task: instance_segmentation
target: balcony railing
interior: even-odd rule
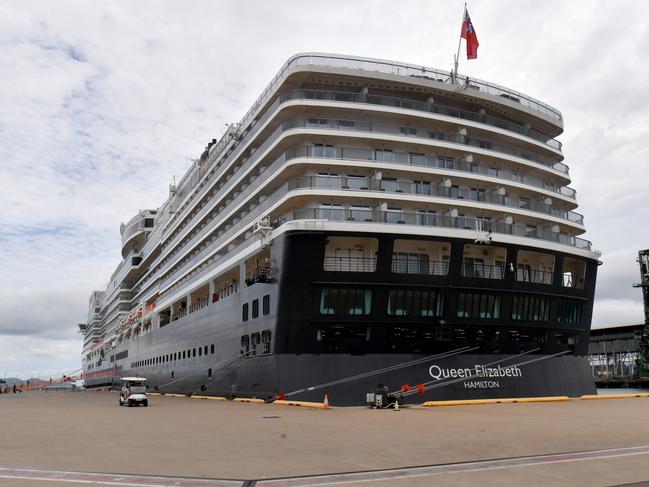
[[[186,316],[187,314],[187,310],[186,308],[178,310],[173,316],[172,314],[172,321],[175,321]]]
[[[277,127],[269,137],[255,150],[255,154],[263,154],[266,149],[276,142],[283,132],[292,128],[314,126],[308,120],[297,118],[289,121]],[[355,125],[352,129],[359,130],[364,128],[370,131],[378,132],[393,133],[402,135],[402,126],[379,123],[362,122],[366,127]],[[454,134],[435,131],[434,135],[436,138],[466,145],[485,145],[482,141],[454,133]],[[550,163],[538,162],[547,165],[560,172],[567,174],[569,168],[563,163],[553,163],[550,159],[544,158]],[[514,153],[520,152],[516,147],[497,144],[486,143],[492,149],[499,148]],[[318,128],[334,128],[350,130],[350,126],[337,127],[335,120],[327,121],[327,127],[318,124]],[[424,130],[423,136],[430,139],[432,133],[427,129],[419,129],[407,127],[415,131],[407,133],[412,136]],[[258,156],[252,156],[238,170],[250,167],[258,161]],[[163,247],[172,246],[181,238],[182,232],[172,237],[171,241],[163,242]],[[207,191],[210,185],[204,185],[203,189],[193,195],[191,199]],[[206,205],[196,216],[204,215],[209,209],[210,205]],[[533,156],[527,153],[520,153],[521,158],[528,155],[527,159],[533,160]],[[518,176],[512,172],[512,180]],[[570,194],[572,190],[568,189],[561,192],[566,191]],[[490,171],[489,167],[482,171]],[[225,171],[224,166],[220,171]],[[201,218],[195,218],[197,222]],[[508,173],[504,173],[506,178]]]
[[[288,185],[288,190],[309,188],[314,189],[324,188],[345,190],[366,191],[379,191],[389,193],[439,197],[459,200],[472,201],[504,206],[517,209],[522,209],[545,214],[583,225],[583,216],[578,213],[566,210],[537,201],[510,196],[500,195],[494,192],[483,192],[465,189],[444,187],[436,185],[402,181],[390,181],[365,178],[358,178],[343,176],[306,176],[289,180]]]
[[[306,65],[327,66],[364,71],[372,71],[433,80],[451,83],[455,81],[446,72],[432,68],[372,59],[316,53],[305,53],[291,57],[276,74],[238,124],[232,124],[215,145],[210,148],[208,158],[200,164],[196,163],[186,172],[178,186],[180,191],[173,199],[178,200],[180,194],[185,195],[185,185],[191,181],[198,180],[209,171],[214,172],[213,166],[218,161],[222,172],[227,165],[223,164],[228,158],[237,157],[240,153],[235,150],[233,154],[227,153],[223,157],[223,152],[235,140],[240,139],[239,147],[244,147],[258,131],[251,129],[254,117],[258,115],[257,111],[268,102],[293,68]],[[548,105],[514,90],[480,80],[466,78],[465,87],[517,102],[526,107],[561,121],[562,117],[560,112]],[[164,217],[158,220],[156,227],[161,226],[168,218],[170,225],[181,215],[185,206],[208,190],[209,185],[202,183],[200,188],[192,193],[188,199],[171,218],[166,211]],[[256,127],[263,126],[281,101],[278,97],[255,122]],[[162,206],[165,210],[170,204],[172,197]],[[498,119],[493,119],[494,124],[500,123]],[[535,133],[527,134],[534,137]],[[246,131],[241,134],[241,129]],[[462,114],[458,113],[462,119]]]
[[[518,268],[516,272],[516,280],[520,282],[528,282],[532,283],[541,284],[552,285],[553,281],[553,273],[549,271],[545,271],[532,269],[526,269]]]
[[[393,257],[391,269],[393,273],[404,274],[433,275],[443,276],[448,274],[449,266],[449,261],[422,261],[419,259],[411,259],[399,257]]]
[[[236,293],[238,293],[239,289],[238,282],[234,281],[214,291],[212,298],[212,302],[215,303]]]
[[[267,283],[272,281],[272,267],[257,267],[247,274],[245,282],[248,287],[256,283]]]
[[[486,265],[479,263],[468,264],[467,262],[462,265],[462,277],[485,279],[494,279],[499,280],[504,278],[505,272],[504,266],[498,265]]]
[[[209,300],[207,297],[197,301],[189,306],[189,313],[192,313],[208,306],[209,304]]]
[[[230,228],[209,245],[205,246],[185,264],[163,276],[159,286],[163,289],[183,271],[195,265],[197,261],[211,252],[214,248],[227,240],[229,235],[240,227],[244,227],[255,219],[292,190],[318,187],[315,180],[321,176],[314,176],[295,179],[286,183],[273,193],[257,207],[251,210],[244,216],[232,221],[232,225],[237,225]],[[360,208],[346,210],[322,210],[322,215],[326,215],[328,211],[332,211],[333,218],[338,220],[396,223],[404,223],[419,224],[427,226],[450,226],[445,224],[441,225],[434,223],[446,217],[425,213],[411,213],[407,222],[402,217],[403,212],[395,212],[389,211],[383,212],[383,220],[377,219],[377,213],[373,210]],[[566,245],[590,247],[590,243],[582,239],[548,231],[544,232],[539,230],[541,237],[534,234],[524,225],[510,225],[503,223],[488,223],[484,220],[474,220],[480,223],[473,223],[472,219],[458,217],[453,227],[474,229],[478,225],[488,225],[492,228],[500,228],[496,225],[504,225],[502,230],[491,230],[500,233],[506,233],[555,241]],[[208,234],[216,231],[223,223],[223,217],[217,216],[217,220],[205,226],[198,233],[192,237],[189,243],[198,241]],[[250,198],[251,193],[241,194],[230,204],[235,204],[241,199]],[[257,178],[252,187],[263,184],[264,178]],[[282,165],[284,158],[280,157],[271,166]],[[173,266],[172,262],[164,266],[163,270],[169,269]],[[326,181],[339,179],[325,177]],[[319,218],[314,216],[305,218]]]
[[[372,258],[343,256],[324,256],[324,271],[351,272],[375,272],[376,268],[376,258]]]
[[[340,120],[315,117],[302,118],[296,117],[288,120],[282,124],[283,130],[298,128],[304,128],[343,131],[352,131],[404,136],[415,139],[438,140],[510,155],[523,159],[539,163],[567,175],[569,171],[568,166],[551,158],[540,155],[531,151],[524,150],[515,145],[498,143],[490,140],[473,137],[456,132],[447,132],[442,130],[429,128],[361,120],[344,120],[345,124],[339,124]]]
[[[292,90],[282,94],[279,98],[280,102],[299,99],[308,99],[343,102],[361,103],[407,109],[443,115],[460,119],[482,123],[524,135],[543,143],[556,150],[560,151],[563,146],[560,142],[532,129],[525,125],[515,124],[509,121],[496,117],[484,115],[479,113],[454,107],[433,103],[400,98],[359,93],[321,90]]]
[[[592,250],[591,243],[587,240],[547,230],[537,229],[534,233],[525,225],[500,222],[491,222],[486,226],[484,220],[464,217],[453,217],[445,215],[434,215],[401,211],[394,211],[366,210],[362,216],[364,222],[402,224],[461,229],[477,231],[489,231],[493,233],[538,239],[571,246],[579,249]],[[357,220],[351,216],[351,210],[347,209],[323,208],[305,208],[291,211],[273,221],[275,227],[292,220],[325,220],[343,222]]]
[[[403,63],[349,56],[344,56],[321,53],[304,53],[295,56],[289,60],[276,76],[267,89],[278,84],[278,81],[287,70],[294,66],[312,65],[334,67],[356,70],[363,72],[380,72],[395,75],[428,79],[451,83],[449,72],[433,68]],[[523,106],[539,112],[561,122],[562,117],[560,112],[549,105],[517,91],[492,83],[458,74],[458,78],[463,84],[469,79],[469,87],[480,92],[502,97],[519,103]],[[259,101],[254,105],[260,105]]]
[[[286,160],[297,157],[326,158],[342,160],[371,161],[383,163],[440,169],[447,171],[458,171],[482,175],[498,179],[506,180],[533,186],[574,199],[576,198],[576,191],[571,188],[562,186],[557,188],[555,184],[541,178],[520,172],[496,167],[492,164],[479,161],[469,162],[459,159],[446,162],[435,155],[430,155],[388,150],[380,150],[340,146],[335,146],[325,149],[311,145],[298,145],[288,149],[285,153]]]

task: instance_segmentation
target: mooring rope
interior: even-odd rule
[[[462,348],[436,355],[421,358],[387,367],[370,371],[352,376],[313,386],[311,386],[296,390],[285,394],[286,397],[308,391],[312,391],[352,381],[361,379],[382,373],[389,372],[416,365],[430,361],[448,357],[478,349],[480,347],[462,347]]]

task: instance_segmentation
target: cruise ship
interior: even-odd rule
[[[337,405],[364,404],[368,391],[385,390],[406,402],[453,399],[594,394],[587,354],[595,284],[600,254],[581,235],[586,231],[558,137],[563,131],[563,115],[548,104],[497,84],[418,65],[342,55],[307,53],[291,56],[238,124],[231,124],[220,140],[212,140],[178,183],[170,186],[168,199],[157,209],[141,210],[120,228],[122,259],[105,290],[91,292],[87,322],[78,325],[84,336],[82,360],[86,386],[108,386],[127,375],[147,376],[153,390],[170,393],[321,401],[325,393]]]

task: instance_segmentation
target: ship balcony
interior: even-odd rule
[[[387,149],[373,149],[332,145],[298,145],[286,150],[283,157],[286,161],[296,158],[307,158],[348,161],[353,161],[363,164],[368,161],[399,166],[410,166],[415,170],[420,167],[438,171],[442,174],[450,174],[457,173],[460,178],[479,179],[487,181],[510,181],[514,183],[530,186],[574,200],[576,199],[576,191],[571,188],[558,185],[552,181],[528,174],[522,171],[502,167],[492,162],[463,158],[458,159],[418,153],[398,151]]]
[[[293,211],[281,218],[275,218],[275,225],[294,219],[330,219],[341,221],[396,223],[431,226],[441,226],[474,230],[488,224],[491,231],[525,237],[538,238],[584,249],[590,250],[590,242],[560,232],[556,216],[551,214],[547,226],[553,228],[548,230],[532,228],[524,224],[510,224],[503,222],[485,223],[485,219],[477,219],[458,217],[437,216],[433,213],[393,211],[375,211],[367,206],[349,210],[337,209],[315,209],[311,208]],[[177,266],[171,261],[162,265],[160,289],[166,292],[169,286],[173,285],[178,276],[182,275],[195,267],[197,263],[202,262],[218,248],[233,239],[232,235],[241,234],[242,230],[258,219],[261,214],[270,211],[279,216],[285,213],[276,208],[291,198],[291,193],[301,191],[306,195],[301,187],[289,191],[290,181],[266,198],[257,206],[251,205],[237,217],[235,213],[219,212],[214,221],[204,225],[185,245],[195,250],[204,238],[211,234],[216,235],[216,239],[209,244],[200,246],[183,265]],[[447,198],[469,208],[484,208],[485,204],[478,201]],[[390,192],[367,191],[368,198],[385,199],[384,195]],[[246,195],[241,194],[230,203],[235,206],[240,199],[242,203],[251,197],[252,192]],[[579,231],[584,232],[583,226],[566,219],[565,223]],[[518,207],[519,212],[530,216],[535,214],[528,209]],[[258,178],[252,185],[260,185],[264,183],[264,178]],[[492,210],[496,210],[506,205],[493,205]],[[400,193],[403,199],[414,198]],[[300,178],[309,182],[312,177]],[[273,164],[281,164],[280,159]],[[214,261],[214,257],[210,257],[210,262]]]
[[[489,279],[502,280],[505,276],[505,269],[504,265],[488,265],[476,262],[468,263],[465,262],[462,266],[462,276],[465,277],[479,279]]]
[[[569,246],[583,250],[592,251],[591,241],[546,229],[534,228],[524,224],[508,223],[502,221],[494,221],[486,223],[484,219],[461,216],[438,215],[419,212],[396,210],[368,210],[364,212],[363,222],[381,224],[400,224],[466,230],[470,231],[470,238],[475,238],[476,232],[485,233],[487,232],[541,240]],[[321,220],[337,222],[350,222],[350,210],[342,208],[304,208],[293,210],[281,217],[274,220],[273,226],[277,227],[289,221],[310,220]]]
[[[449,143],[464,154],[468,149],[474,152],[511,162],[522,164],[553,171],[555,175],[569,180],[569,169],[567,165],[557,161],[551,157],[542,156],[534,151],[524,150],[520,146],[505,144],[452,132],[377,122],[345,120],[343,125],[338,119],[302,118],[293,118],[282,123],[268,135],[260,146],[254,148],[254,156],[250,157],[244,162],[235,163],[236,169],[229,169],[232,164],[221,164],[220,167],[211,169],[212,180],[216,181],[227,171],[239,171],[249,168],[259,160],[259,155],[264,154],[288,131],[301,128],[334,131],[358,131],[361,138],[364,134],[382,134],[406,137],[413,142],[438,141]],[[169,222],[168,230],[163,238],[163,246],[168,245],[168,241],[176,236],[178,225],[177,220],[191,202],[197,203],[208,192],[211,185],[202,183],[199,189],[191,195]],[[243,146],[253,137],[250,131],[239,144]],[[206,173],[211,163],[200,167],[200,175]],[[257,124],[262,126],[267,112]],[[518,160],[513,160],[503,156],[512,156]],[[571,197],[571,190],[567,190],[567,196]],[[237,152],[238,157],[244,152]],[[516,173],[512,177],[519,177]]]
[[[528,125],[513,123],[507,120],[482,113],[444,105],[438,103],[370,94],[335,91],[305,89],[307,90],[290,90],[280,95],[279,102],[298,100],[315,100],[372,105],[410,110],[427,114],[434,114],[470,122],[474,122],[528,137],[536,143],[541,143],[556,151],[560,152],[562,148],[561,142],[533,129]]]
[[[535,169],[551,170],[553,175],[568,180],[568,166],[562,163],[515,145],[497,143],[461,134],[428,129],[378,122],[355,122],[347,120],[341,125],[338,120],[303,118],[293,118],[279,125],[254,152],[255,156],[235,164],[236,168],[228,169],[229,165],[221,165],[218,172],[214,172],[213,180],[215,181],[227,170],[234,172],[250,168],[259,161],[260,156],[266,153],[286,132],[301,128],[319,131],[355,131],[368,134],[385,134],[406,137],[414,142],[428,140],[449,142],[465,155],[468,148],[477,154],[514,164],[530,166]],[[177,216],[172,219],[167,235],[163,239],[163,247],[173,246],[179,237],[180,229],[177,225],[172,225]],[[554,183],[542,183],[545,189],[574,198],[574,191],[563,187],[556,191]],[[498,177],[499,170],[492,165],[479,169],[480,164],[472,164],[473,171],[486,171],[486,175]],[[198,201],[209,190],[210,184],[201,184],[201,189],[193,194],[188,200],[186,204],[194,200]],[[503,171],[503,178],[525,179],[524,175],[516,171],[509,172]],[[512,155],[515,159],[500,156],[499,154]],[[206,206],[198,212],[208,211]],[[417,165],[419,160],[415,160],[411,165]],[[186,207],[184,203],[178,214]],[[329,156],[325,151],[321,157]],[[527,176],[528,181],[534,179]],[[317,152],[313,155],[318,158]]]
[[[141,248],[145,242],[146,239],[145,234],[150,232],[154,229],[155,219],[148,210],[147,212],[141,212],[130,220],[127,224],[122,224],[120,228],[122,247],[122,257],[126,258],[129,253],[135,248]]]
[[[257,267],[250,272],[246,276],[245,282],[247,286],[251,286],[256,283],[268,283],[272,282],[273,278],[273,272],[271,267]]]
[[[255,109],[268,99],[273,92],[284,80],[292,68],[307,67],[311,66],[343,69],[352,73],[355,72],[365,77],[371,77],[373,73],[388,75],[394,75],[405,78],[409,81],[416,79],[428,80],[445,84],[451,87],[455,86],[449,76],[449,72],[429,67],[359,57],[334,55],[323,53],[302,53],[291,57],[263,92],[251,110]],[[545,120],[551,121],[559,130],[563,126],[561,113],[553,107],[534,98],[519,92],[490,82],[458,75],[462,88],[470,88],[468,95],[474,94],[478,99],[488,94],[493,100],[498,99],[502,105],[513,108],[518,106],[532,113],[536,112]],[[245,124],[248,118],[253,118],[251,114],[244,117],[242,124]]]
[[[543,201],[538,201],[523,197],[508,196],[494,191],[467,189],[428,182],[399,181],[387,178],[380,180],[360,176],[356,177],[342,176],[304,176],[287,181],[287,191],[299,189],[329,189],[347,191],[353,191],[382,192],[386,193],[452,199],[460,201],[466,206],[471,206],[473,202],[507,207],[514,209],[540,213],[572,223],[583,227],[583,216],[579,213],[548,204]],[[348,217],[355,220],[358,215],[360,221],[371,216],[356,214],[352,211]]]
[[[393,151],[339,147],[305,146],[294,146],[278,156],[262,173],[271,174],[277,170],[286,166],[289,161],[298,158],[331,159],[364,163],[370,160],[386,164],[409,165],[414,169],[418,167],[432,168],[441,174],[457,174],[461,177],[469,177],[469,173],[481,177],[487,182],[509,181],[539,188],[545,191],[545,195],[556,194],[574,201],[576,193],[572,188],[558,187],[549,181],[517,171],[501,168],[496,165],[462,160],[451,160],[434,156]],[[230,200],[228,205],[216,202],[211,205],[206,205],[194,216],[194,221],[199,222],[211,211],[219,205],[219,213],[227,206],[234,207],[249,199],[256,189],[265,184],[267,178],[257,176],[246,189]],[[169,234],[163,247],[173,249],[194,227],[190,224],[187,228],[181,227]],[[198,233],[190,240],[197,241],[214,227],[211,221],[209,225],[202,225]],[[243,171],[258,161],[256,157],[251,157],[241,169]],[[581,221],[580,215],[569,212],[566,217],[570,219],[575,218],[575,222]],[[264,153],[271,140],[267,141],[256,153]]]
[[[341,120],[316,117],[294,117],[280,124],[281,131],[288,131],[294,129],[306,128],[315,133],[327,134],[345,132],[357,132],[359,137],[363,137],[366,133],[371,138],[375,134],[407,138],[413,143],[430,143],[435,146],[438,141],[465,152],[469,151],[478,154],[494,156],[508,160],[514,158],[525,163],[529,161],[534,162],[569,178],[569,169],[566,164],[556,161],[556,157],[543,156],[536,151],[527,150],[518,145],[497,142],[491,139],[474,137],[469,135],[462,131],[450,132],[437,128],[414,126],[407,124],[397,124],[380,121],[352,120]]]

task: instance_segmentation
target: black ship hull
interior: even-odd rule
[[[473,241],[447,238],[428,238],[432,242],[448,242],[452,253],[445,275],[395,274],[392,248],[398,236],[343,232],[339,235],[378,239],[378,250],[373,273],[323,269],[326,240],[334,234],[321,232],[297,232],[280,235],[271,245],[273,271],[257,281],[249,280],[234,294],[217,300],[135,338],[126,338],[111,349],[94,370],[85,370],[87,387],[117,383],[120,376],[140,375],[148,378],[151,388],[160,392],[260,398],[270,400],[285,397],[296,400],[321,401],[326,393],[333,405],[365,405],[366,394],[382,384],[398,396],[405,388],[404,402],[417,403],[432,400],[579,395],[596,393],[586,356],[597,262],[585,260],[587,268],[583,287],[571,288],[562,285],[561,264],[566,255],[552,253],[557,270],[548,282],[517,282],[515,273],[504,273],[499,280],[474,275],[467,277],[462,265],[463,246]],[[372,297],[365,310],[344,316],[324,311],[326,293],[333,289],[354,289],[355,296]],[[390,314],[390,304],[397,292],[415,292],[429,300],[424,313],[408,316],[409,310]],[[467,295],[498,296],[498,316],[470,316],[462,299]],[[514,313],[516,303],[530,296],[547,304],[545,315],[537,310],[527,321]],[[566,302],[579,304],[579,323],[558,322]],[[504,245],[510,260],[526,248]]]

